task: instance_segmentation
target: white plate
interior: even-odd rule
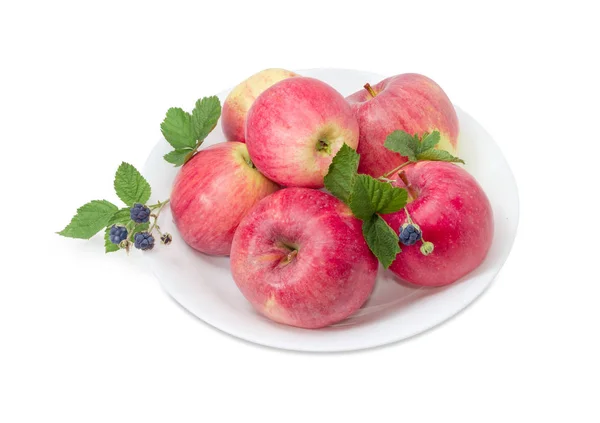
[[[229,334],[258,344],[285,349],[320,352],[349,351],[384,345],[407,338],[427,330],[450,318],[477,298],[490,284],[508,257],[516,234],[519,205],[515,180],[499,148],[488,133],[470,116],[457,107],[460,124],[459,154],[467,163],[466,169],[478,180],[489,197],[494,211],[495,229],[493,244],[487,258],[480,267],[455,284],[440,288],[411,288],[398,284],[390,273],[380,268],[375,290],[365,306],[346,320],[326,329],[308,330],[290,327],[272,322],[256,313],[237,288],[230,274],[228,258],[207,256],[194,251],[184,243],[172,222],[171,211],[165,208],[160,220],[161,228],[173,234],[173,242],[169,247],[159,246],[145,256],[148,264],[166,291],[183,307],[207,323]],[[143,171],[153,187],[153,200],[167,199],[177,170],[161,158],[170,148],[165,140],[161,140],[151,152]],[[346,96],[360,89],[367,82],[376,83],[385,77],[364,71],[336,69],[316,69],[298,72],[303,75],[314,77],[327,82]],[[205,146],[225,140],[219,125],[205,142]],[[229,91],[218,94],[222,102]]]

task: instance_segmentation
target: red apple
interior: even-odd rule
[[[246,116],[255,99],[264,91],[271,86],[284,79],[297,76],[296,73],[283,69],[266,69],[251,76],[242,82],[234,88],[227,97],[223,104],[221,122],[222,128],[227,140],[234,141],[245,142],[245,128]]]
[[[229,255],[234,233],[241,220],[258,201],[277,190],[278,186],[255,169],[250,160],[245,144],[237,142],[223,142],[202,150],[182,167],[175,180],[170,199],[170,204],[175,224],[186,243],[198,251],[213,255]]]
[[[231,270],[236,283],[244,295],[259,313],[277,322],[304,328],[321,328],[345,319],[359,309],[368,298],[374,286],[379,262],[371,253],[362,235],[361,222],[354,217],[347,206],[329,194],[320,191],[303,188],[288,188],[279,191],[261,201],[242,221],[235,235],[231,252]]]
[[[323,178],[327,173],[332,159],[344,143],[355,149],[358,143],[358,124],[349,105],[339,93],[327,84],[316,79],[304,77],[296,77],[283,80],[265,91],[255,101],[248,114],[246,126],[246,141],[251,158],[259,170],[268,177],[281,185],[316,188],[323,187]]]
[[[492,210],[488,198],[477,182],[467,171],[456,165],[444,162],[419,162],[404,168],[404,177],[408,183],[409,191],[414,198],[406,207],[412,220],[421,227],[423,239],[434,244],[434,251],[425,257],[420,251],[421,241],[411,246],[401,245],[402,250],[390,267],[391,271],[404,280],[416,285],[427,286],[440,286],[452,283],[469,273],[480,265],[490,249],[494,228]],[[394,230],[399,233],[401,226],[408,221],[405,210],[382,216]],[[400,187],[407,187],[399,177],[393,184]]]
[[[376,177],[382,176],[407,160],[406,158],[385,148],[384,143],[387,136],[395,130],[403,130],[411,134],[438,131],[442,136],[437,148],[443,149],[455,155],[458,143],[459,125],[455,109],[442,88],[429,78],[418,74],[401,74],[384,80],[372,86],[366,84],[366,88],[347,97],[359,121],[360,139],[357,152],[361,155],[359,172]]]

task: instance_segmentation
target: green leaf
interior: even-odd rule
[[[364,221],[362,227],[364,237],[370,249],[384,267],[388,268],[395,259],[397,254],[401,251],[397,234],[379,215],[374,215],[369,219]]]
[[[131,208],[128,207],[120,209],[108,220],[107,226],[118,225],[124,225],[130,221],[131,220],[130,213],[130,209]]]
[[[185,163],[187,158],[190,154],[194,152],[194,149],[190,148],[185,148],[183,149],[177,149],[170,152],[164,155],[164,160],[176,166],[180,166]]]
[[[191,115],[180,108],[170,108],[167,112],[166,116],[161,125],[161,131],[166,140],[170,143],[172,147],[176,149],[189,148],[195,148],[197,141]]]
[[[389,134],[386,138],[384,145],[387,149],[398,153],[412,161],[416,161],[416,156],[418,149],[418,140],[414,137],[406,132],[401,130],[396,130]]]
[[[440,139],[440,131],[435,131],[431,133],[431,134],[427,133],[423,135],[422,141],[419,146],[417,153],[417,155],[428,150],[433,148],[439,143]]]
[[[136,233],[146,231],[149,229],[150,224],[149,222],[145,222],[147,223],[136,224],[130,232],[131,232],[131,238],[133,241],[133,237]]]
[[[136,203],[140,203],[144,204],[149,200],[151,193],[151,188],[149,184],[136,168],[128,163],[122,162],[117,171],[115,176],[114,185],[115,191],[117,195],[126,205],[131,206]]]
[[[452,155],[444,150],[432,149],[427,150],[417,155],[417,159],[420,161],[440,161],[449,162],[460,163],[464,164],[465,162],[461,159]]]
[[[215,95],[210,97],[205,97],[197,101],[194,109],[192,113],[192,122],[196,141],[200,140],[204,140],[216,125],[221,114],[221,105],[219,99]]]
[[[67,237],[83,239],[89,239],[107,226],[108,222],[118,209],[115,205],[105,200],[94,200],[84,205],[78,209],[76,214],[71,221],[62,231],[58,232],[59,235]]]
[[[367,175],[357,175],[354,185],[350,200],[350,207],[354,215],[361,220],[367,220],[371,218],[373,214],[378,213],[386,214],[398,211],[406,205],[407,197],[407,193],[405,189],[394,187],[388,183],[377,180]]]
[[[119,246],[115,244],[112,243],[109,238],[110,228],[106,228],[104,237],[105,241],[105,253],[115,252],[120,250]]]
[[[340,149],[334,157],[329,167],[328,173],[324,178],[324,184],[326,189],[333,195],[348,205],[355,180],[360,157],[352,148],[344,143]]]

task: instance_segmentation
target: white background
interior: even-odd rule
[[[600,291],[597,205],[600,107],[599,24],[590,2],[412,2],[251,1],[117,2],[20,1],[0,6],[1,267],[0,282],[0,422],[216,422],[257,420],[263,422],[440,422],[598,421]],[[521,195],[521,222],[512,255],[490,289],[477,302],[449,322],[418,337],[390,346],[356,353],[324,355],[283,352],[238,341],[200,322],[169,300],[136,254],[104,256],[100,236],[88,242],[61,238],[53,233],[63,228],[79,205],[97,197],[113,200],[112,177],[122,159],[140,167],[160,136],[159,125],[168,106],[191,108],[196,98],[216,93],[267,67],[301,68],[339,67],[363,69],[389,75],[411,71],[423,73],[437,81],[455,102],[481,122],[501,146],[515,174]]]

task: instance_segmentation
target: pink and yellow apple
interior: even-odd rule
[[[486,195],[475,179],[466,171],[458,166],[450,163],[433,161],[413,163],[404,168],[404,176],[408,183],[410,193],[415,197],[406,207],[412,220],[421,227],[423,239],[434,244],[434,251],[426,256],[420,253],[421,241],[411,246],[402,246],[402,251],[391,265],[390,270],[402,279],[413,284],[423,286],[440,286],[453,283],[479,266],[485,258],[491,246],[494,228],[491,205]],[[397,233],[407,220],[405,210],[382,216]],[[402,179],[398,177],[393,184],[398,187],[407,188]]]
[[[260,201],[242,221],[235,235],[231,252],[231,269],[235,282],[244,295],[259,313],[279,323],[305,328],[318,328],[327,326],[347,318],[362,306],[369,296],[374,286],[378,268],[377,260],[370,251],[362,235],[361,223],[341,201],[324,192],[305,188],[285,188]]]
[[[384,80],[372,86],[366,84],[365,88],[347,97],[347,101],[351,104],[359,123],[360,131],[360,139],[357,152],[361,155],[359,172],[375,177],[379,177],[406,161],[406,158],[385,148],[384,143],[387,136],[395,130],[403,130],[411,134],[438,131],[441,135],[441,139],[437,147],[455,155],[458,143],[459,125],[455,109],[442,88],[431,79],[419,74],[401,74]]]
[[[265,90],[281,80],[296,76],[296,73],[283,69],[272,68],[264,70],[251,76],[235,87],[230,93],[223,104],[221,122],[222,128],[226,138],[232,141],[245,142],[245,124],[248,111],[257,97]]]
[[[316,79],[305,77],[296,77],[283,80],[269,88],[256,99],[248,114],[246,125],[246,142],[250,156],[259,170],[269,178],[283,186],[318,188],[323,187],[323,179],[334,156],[344,143],[353,148],[358,145],[358,123],[349,105],[337,91],[327,84]]]
[[[223,142],[202,150],[182,167],[175,180],[170,199],[170,204],[175,224],[186,243],[198,251],[213,255],[229,255],[234,232],[244,216],[258,201],[276,191],[279,187],[256,170],[251,163],[245,144],[237,142]]]

